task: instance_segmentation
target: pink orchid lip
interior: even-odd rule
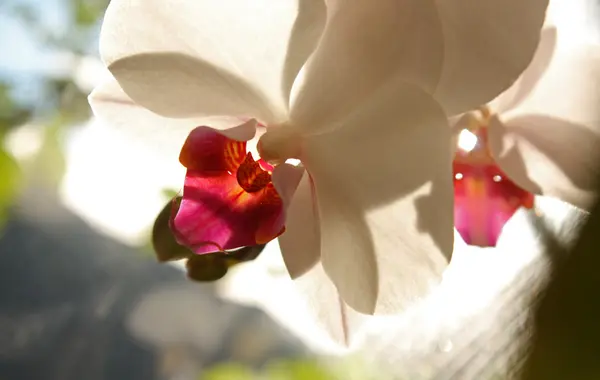
[[[510,180],[494,161],[489,151],[486,125],[480,125],[471,131],[478,140],[471,151],[457,151],[453,164],[455,204],[454,209],[455,227],[463,239],[467,244],[483,247],[495,247],[504,226],[519,208],[533,208],[534,195],[519,187]]]
[[[254,160],[252,153],[246,151],[246,143],[230,139],[210,127],[198,127],[191,132],[181,151],[180,161],[187,169],[182,199],[179,208],[172,212],[171,228],[178,242],[198,254],[208,253],[267,243],[284,232],[284,218],[283,203],[271,181],[272,166]]]
[[[178,229],[174,227],[175,218],[179,210],[181,205],[182,197],[178,196],[173,198],[171,202],[171,211],[169,221],[169,225],[176,240],[179,244],[189,248],[190,250],[195,251],[195,247],[213,246],[216,249],[212,252],[223,252],[225,251],[220,245],[215,242],[211,241],[204,241],[192,243],[188,240],[186,236],[180,233]]]

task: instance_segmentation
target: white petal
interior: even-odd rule
[[[296,286],[301,295],[305,300],[310,311],[316,322],[324,329],[335,342],[347,347],[351,346],[355,338],[367,320],[368,317],[353,310],[343,301],[335,286],[325,272],[321,263],[317,262],[309,271],[296,280]]]
[[[570,43],[574,41],[587,42],[596,44],[600,43],[600,26],[598,23],[598,15],[600,11],[600,4],[595,0],[587,0],[569,1],[562,0],[560,1],[551,1],[547,9],[546,24],[556,26],[560,32],[558,37],[559,43],[565,42]]]
[[[443,26],[445,51],[443,72],[435,95],[450,116],[473,109],[490,101],[510,86],[530,63],[537,46],[548,0],[436,0]]]
[[[162,116],[176,118],[219,116],[232,116],[242,118],[255,117],[266,123],[271,123],[279,117],[273,110],[267,99],[262,96],[260,92],[253,88],[242,78],[224,71],[193,57],[176,53],[152,53],[129,56],[114,62],[108,67],[124,90],[136,103]]]
[[[286,113],[289,92],[296,74],[316,43],[323,25],[325,9],[322,0],[285,0],[274,2],[267,0],[168,0],[112,0],[105,16],[100,43],[101,55],[128,94],[138,103],[160,113],[171,116],[189,116],[192,106],[211,97],[223,101],[256,94],[278,118]],[[138,71],[134,64],[141,64],[139,59],[134,63],[118,64],[124,57],[171,54],[188,57],[175,62],[160,57],[157,62],[150,61]],[[151,82],[140,89],[130,87],[143,82]],[[172,81],[170,90],[163,92],[168,81]],[[183,91],[178,95],[175,86],[183,86]],[[186,84],[185,80],[193,80],[194,84]],[[255,104],[257,99],[246,99]],[[154,89],[144,93],[144,88]],[[191,100],[192,90],[196,91]]]
[[[555,27],[547,27],[542,32],[539,45],[531,63],[528,67],[513,85],[490,103],[489,106],[492,111],[500,114],[508,111],[514,108],[528,96],[537,84],[544,73],[548,68],[554,55],[557,41],[557,32]]]
[[[314,181],[317,197],[321,230],[321,258],[325,269],[350,307],[362,313],[385,312],[396,312],[413,300],[425,295],[433,284],[438,282],[451,254],[453,245],[453,199],[450,134],[445,115],[437,103],[418,87],[397,80],[390,83],[371,97],[368,103],[358,108],[334,132],[313,136],[307,139],[302,160]]]
[[[296,288],[310,310],[310,315],[315,318],[315,322],[337,343],[343,346],[349,346],[362,325],[366,320],[365,316],[360,314],[349,308],[341,298],[336,288],[324,271],[320,259],[320,239],[319,224],[312,182],[307,172],[301,167],[296,167],[289,165],[278,165],[273,172],[273,182],[282,197],[287,208],[286,221],[286,231],[278,239],[283,259],[290,276],[296,280]],[[289,194],[290,183],[294,183],[299,173],[301,177],[300,182],[294,194]]]
[[[579,125],[540,115],[513,118],[505,124],[495,118],[490,124],[490,144],[491,150],[499,166],[516,184],[533,193],[556,197],[581,208],[589,208],[593,203],[597,177],[600,173],[600,134]]]
[[[424,88],[433,91],[439,79],[443,57],[441,26],[433,0],[348,0],[341,2],[332,2],[328,10],[328,20],[320,43],[304,71],[303,83],[292,107],[292,122],[304,130],[316,130],[350,113],[356,105],[394,77],[399,76]]]
[[[541,114],[584,125],[591,129],[598,130],[600,126],[598,108],[600,93],[600,46],[595,45],[558,46],[548,67],[529,94],[517,107],[502,115],[504,120],[520,116]]]
[[[129,134],[137,141],[142,141],[156,147],[162,151],[172,150],[172,156],[176,161],[182,146],[190,131],[199,125],[206,125],[218,129],[229,129],[241,124],[245,121],[237,118],[214,117],[210,118],[189,118],[181,119],[167,118],[156,114],[136,104],[123,91],[115,80],[111,80],[96,88],[89,97],[90,104],[96,116],[110,127],[116,127]],[[244,141],[252,137],[255,132],[252,128],[233,128],[226,133],[229,137]]]
[[[600,114],[597,109],[600,101],[600,48],[590,46],[557,51],[549,67],[528,97],[514,109],[504,114],[490,126],[490,138],[494,155],[498,156],[498,162],[504,171],[518,184],[530,190],[546,195],[554,196],[579,207],[585,208],[590,205],[591,197],[599,168],[598,164],[600,157]]]
[[[304,178],[305,170],[302,165],[295,166],[290,164],[285,163],[276,166],[273,171],[272,176],[272,181],[286,208],[289,208],[297,189]]]
[[[320,242],[319,227],[314,192],[311,179],[304,169],[287,165],[280,165],[273,171],[273,182],[277,190],[282,197],[286,206],[286,230],[278,239],[283,258],[288,272],[293,279],[297,278],[311,269],[320,259]],[[288,195],[290,183],[296,182],[297,172],[302,176],[293,196]]]

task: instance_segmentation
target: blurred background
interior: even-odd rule
[[[599,379],[600,309],[597,300],[599,227],[594,219],[568,205],[549,199],[537,199],[535,212],[519,212],[507,226],[503,245],[493,250],[459,246],[441,287],[400,316],[370,319],[353,350],[341,350],[328,341],[306,312],[281,262],[276,243],[270,243],[256,260],[232,267],[223,279],[207,284],[188,280],[180,264],[158,264],[149,241],[154,220],[181,182],[183,171],[168,158],[173,154],[162,138],[115,130],[93,119],[86,97],[108,75],[97,56],[99,26],[109,0],[0,0],[0,380],[275,379],[504,379],[520,376],[524,367],[526,379]],[[560,16],[570,37],[597,41],[597,2],[585,0],[555,0],[553,13]]]

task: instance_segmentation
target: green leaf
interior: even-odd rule
[[[236,250],[224,252],[222,255],[227,264],[228,269],[229,268],[240,263],[245,262],[251,261],[257,258],[262,252],[267,244],[260,244],[262,245],[251,246],[240,248]]]
[[[97,22],[101,15],[103,10],[106,9],[107,1],[89,0],[72,0],[74,10],[75,20],[76,24],[83,27],[87,27],[92,25]]]
[[[178,197],[180,192],[175,190],[171,188],[163,188],[161,192],[163,196],[167,199],[172,199]]]
[[[190,279],[201,282],[212,282],[220,279],[226,275],[228,271],[228,266],[226,261],[224,258],[222,253],[214,253],[212,254],[206,254],[198,255],[194,254],[187,260],[186,264],[187,274]]]
[[[9,129],[24,124],[31,116],[31,110],[24,108],[15,101],[11,95],[11,87],[7,84],[0,81],[0,135],[4,135]]]
[[[238,364],[230,363],[215,366],[203,374],[200,378],[200,380],[258,380],[259,378],[248,368],[242,365]]]
[[[1,228],[6,220],[8,208],[12,205],[19,191],[21,180],[21,172],[19,167],[13,157],[4,150],[0,148],[0,178],[2,179],[0,182],[0,226]]]
[[[181,197],[177,197],[168,202],[156,218],[152,232],[152,245],[158,261],[163,262],[185,259],[194,255],[189,249],[177,243],[170,228],[169,223],[173,208],[178,208],[181,201]]]
[[[279,361],[270,364],[265,371],[266,378],[270,380],[333,380],[337,379],[331,371],[327,369],[324,365],[315,360],[294,360],[290,361]]]

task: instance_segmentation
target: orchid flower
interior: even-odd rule
[[[569,43],[557,44],[557,28],[548,27],[544,30],[536,53],[531,63],[514,85],[487,105],[478,110],[464,114],[452,128],[463,137],[454,162],[455,188],[455,226],[467,244],[494,247],[506,221],[521,207],[532,208],[534,204],[534,194],[555,197],[583,209],[591,205],[600,159],[600,113],[597,108],[600,103],[600,46]]]
[[[493,99],[517,78],[531,60],[538,42],[548,0],[328,0],[220,0],[113,0],[106,13],[100,40],[101,56],[116,80],[96,89],[89,99],[97,115],[125,128],[142,127],[189,135],[179,159],[187,168],[183,200],[173,222],[176,235],[198,253],[278,237],[284,261],[291,276],[305,286],[320,318],[336,338],[347,339],[353,328],[355,311],[366,314],[396,312],[428,292],[447,266],[453,247],[453,193],[451,136],[447,116],[465,112]],[[259,157],[244,145],[264,126],[266,132],[258,138]],[[285,162],[290,159],[301,160],[297,167]],[[274,167],[260,165],[261,160],[269,161]]]

